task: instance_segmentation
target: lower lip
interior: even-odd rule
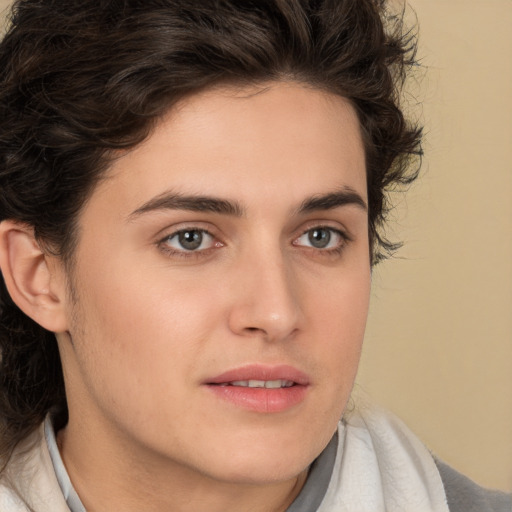
[[[305,398],[308,387],[304,385],[296,385],[286,388],[279,388],[275,389],[265,388],[254,388],[238,386],[207,385],[208,389],[218,397],[234,405],[243,409],[260,413],[275,413],[285,411],[301,403]]]

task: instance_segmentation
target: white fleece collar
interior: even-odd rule
[[[443,484],[432,456],[426,448],[404,424],[391,414],[375,408],[363,408],[351,414],[339,430],[339,451],[329,486],[318,512],[449,512]]]

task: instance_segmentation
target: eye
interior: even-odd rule
[[[294,245],[310,247],[317,249],[324,250],[337,249],[343,246],[347,239],[346,235],[340,231],[333,228],[320,226],[308,230],[293,242]]]
[[[174,251],[187,252],[206,250],[215,246],[215,241],[213,236],[205,230],[199,229],[183,229],[172,234],[165,238],[161,243],[165,245],[166,248]]]

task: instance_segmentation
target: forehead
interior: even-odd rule
[[[110,206],[115,196],[127,207],[170,190],[188,194],[209,194],[234,199],[248,205],[262,195],[273,203],[281,201],[300,202],[306,194],[324,193],[347,187],[358,192],[366,201],[366,182],[363,144],[357,114],[348,99],[300,84],[279,82],[247,87],[217,87],[186,98],[174,107],[156,125],[150,136],[141,144],[115,161],[96,194],[105,195]]]

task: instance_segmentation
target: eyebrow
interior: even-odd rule
[[[243,217],[245,214],[245,209],[239,202],[207,196],[195,195],[185,195],[178,193],[164,193],[151,199],[135,210],[127,217],[130,221],[141,215],[146,213],[161,210],[184,210],[198,212],[206,212],[222,214],[237,217]],[[363,198],[355,191],[347,187],[339,191],[323,194],[313,196],[303,201],[297,210],[297,214],[301,214],[324,210],[329,210],[348,205],[355,205],[361,208],[362,210],[367,211],[367,205]]]
[[[185,195],[178,193],[163,193],[145,203],[130,214],[128,218],[131,220],[145,213],[161,210],[185,210],[197,212],[208,212],[240,217],[244,216],[245,210],[238,202],[213,197],[197,195]]]
[[[316,195],[303,201],[298,210],[299,213],[307,213],[315,211],[329,210],[348,205],[354,205],[360,207],[364,212],[368,210],[367,204],[360,194],[348,187],[346,187],[339,191],[320,195]]]

